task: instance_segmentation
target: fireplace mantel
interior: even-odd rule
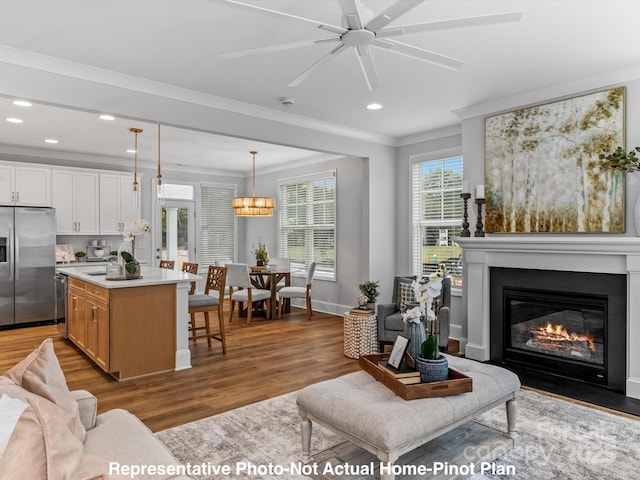
[[[489,299],[490,293],[489,268],[494,267],[627,274],[627,355],[626,392],[627,396],[640,399],[640,347],[640,293],[640,238],[634,237],[602,235],[551,235],[527,234],[523,235],[491,235],[484,237],[458,238],[454,240],[463,248],[463,269],[465,281],[463,292],[463,304],[466,308],[467,328],[467,342],[464,354],[470,358],[486,362],[490,357],[490,322]]]

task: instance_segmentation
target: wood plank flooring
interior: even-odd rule
[[[292,312],[279,320],[253,319],[251,325],[246,325],[243,318],[226,324],[227,340],[227,354],[223,356],[220,342],[214,341],[210,350],[205,339],[191,344],[193,369],[164,373],[118,382],[104,373],[73,345],[58,334],[55,325],[0,331],[0,372],[4,372],[24,358],[46,338],[54,338],[54,347],[70,389],[86,389],[97,397],[99,413],[115,408],[123,408],[135,414],[153,431],[158,431],[296,390],[310,384],[329,379],[358,370],[358,362],[343,356],[343,317],[315,312],[311,321],[307,320],[305,310],[292,308]]]

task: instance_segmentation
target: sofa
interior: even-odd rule
[[[53,348],[53,340],[47,339],[25,359],[0,377],[0,479],[22,478],[55,480],[112,479],[128,478],[143,479],[188,479],[179,463],[171,453],[137,417],[125,410],[113,409],[97,416],[97,398],[85,390],[69,391]]]
[[[383,351],[383,345],[395,342],[396,337],[404,331],[404,323],[402,319],[402,314],[403,308],[406,303],[415,302],[415,294],[411,285],[414,279],[413,277],[405,276],[395,276],[391,303],[385,304],[377,304],[377,312],[378,340],[380,344],[380,351]],[[442,291],[438,302],[437,313],[439,321],[439,346],[442,351],[447,351],[448,342],[450,330],[450,304],[451,278],[444,277]]]

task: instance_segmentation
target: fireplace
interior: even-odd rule
[[[490,298],[491,360],[518,368],[529,368],[555,375],[584,381],[615,390],[625,391],[626,327],[626,275],[612,274],[509,268],[490,268]]]

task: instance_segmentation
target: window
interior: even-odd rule
[[[236,187],[232,185],[200,184],[201,212],[201,236],[200,241],[201,245],[200,258],[201,265],[200,272],[204,271],[217,260],[230,259],[235,261],[236,257],[237,233],[237,223],[232,207],[232,200],[236,195]]]
[[[463,158],[458,157],[426,161],[412,164],[412,187],[413,261],[413,274],[418,275],[431,272],[444,265],[455,286],[462,286],[461,248],[453,242],[453,237],[460,235],[463,211],[461,198]]]
[[[292,271],[306,271],[312,262],[316,262],[316,277],[334,280],[336,269],[335,241],[336,235],[336,170],[289,179],[279,181],[279,227],[278,256],[290,259]]]

